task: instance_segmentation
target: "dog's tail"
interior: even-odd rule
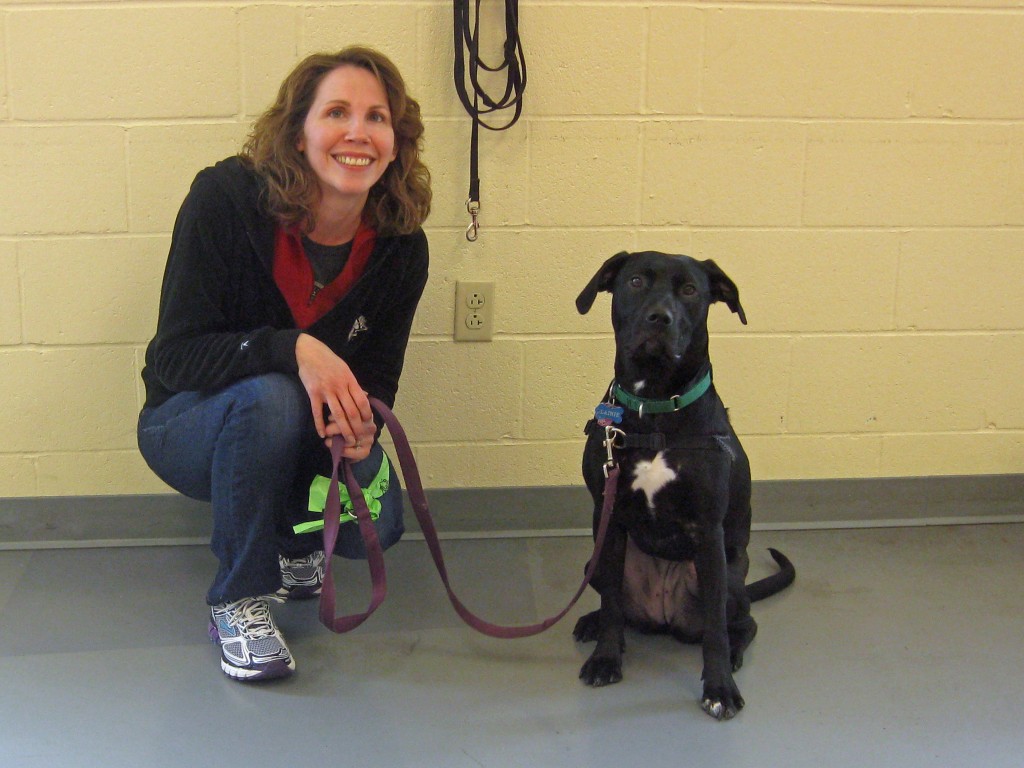
[[[751,603],[774,595],[794,583],[796,573],[793,565],[787,557],[777,550],[769,548],[770,555],[780,567],[780,571],[750,584],[746,585],[746,591]]]

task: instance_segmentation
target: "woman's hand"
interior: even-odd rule
[[[307,334],[300,334],[296,343],[295,351],[299,377],[309,397],[315,426],[318,434],[329,448],[335,436],[344,440],[343,457],[357,462],[368,456],[376,434],[376,427],[367,395],[360,387],[348,365],[322,342]],[[325,405],[329,413],[328,419],[324,417]]]
[[[376,432],[376,423],[371,419],[362,424],[362,437],[358,437],[354,444],[346,442],[341,454],[342,457],[354,461],[360,461],[367,458],[372,448]],[[341,426],[337,423],[332,413],[325,427],[327,435],[325,445],[330,448],[335,435],[344,437]]]

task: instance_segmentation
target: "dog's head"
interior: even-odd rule
[[[615,333],[617,353],[617,375],[650,375],[656,372],[667,373],[707,358],[707,312],[711,303],[724,302],[746,325],[746,319],[735,283],[711,260],[699,261],[687,256],[647,251],[638,253],[620,252],[606,261],[576,299],[577,310],[584,315],[590,310],[599,291],[612,292],[612,323]]]

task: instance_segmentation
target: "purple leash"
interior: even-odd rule
[[[323,539],[326,556],[324,581],[319,604],[320,621],[330,630],[343,634],[360,625],[379,607],[386,595],[386,574],[382,550],[362,492],[351,470],[350,462],[341,458],[342,445],[338,439],[332,443],[333,470],[325,510]],[[492,637],[509,639],[531,636],[544,631],[562,619],[575,604],[588,586],[596,568],[609,524],[617,487],[619,468],[613,465],[608,471],[604,491],[604,499],[592,556],[587,566],[582,583],[566,607],[557,614],[535,624],[518,626],[504,626],[491,623],[477,616],[465,606],[452,589],[437,533],[429,510],[416,463],[405,432],[390,409],[376,398],[370,398],[371,407],[381,416],[391,435],[406,484],[406,490],[427,544],[452,606],[465,623],[479,632]],[[345,482],[354,506],[353,512],[365,544],[372,583],[371,604],[365,612],[335,618],[335,590],[331,575],[330,564],[340,524],[339,468],[344,465]]]

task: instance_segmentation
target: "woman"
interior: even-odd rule
[[[211,638],[221,645],[221,669],[232,678],[254,681],[291,675],[296,665],[271,615],[268,595],[284,600],[319,594],[325,556],[316,535],[292,535],[292,525],[306,518],[309,486],[316,473],[330,474],[330,443],[343,440],[343,456],[358,463],[380,453],[368,393],[393,406],[414,313],[427,280],[428,249],[421,225],[430,209],[429,173],[420,160],[423,127],[418,103],[407,95],[402,77],[392,62],[373,49],[351,47],[334,54],[315,54],[302,61],[284,80],[274,104],[257,120],[241,154],[199,172],[177,216],[163,282],[156,333],[145,354],[146,401],[139,418],[138,445],[149,466],[167,483],[184,494],[211,502],[213,514],[212,548],[220,563],[208,595]],[[376,522],[383,547],[396,542],[403,531],[400,511]]]

